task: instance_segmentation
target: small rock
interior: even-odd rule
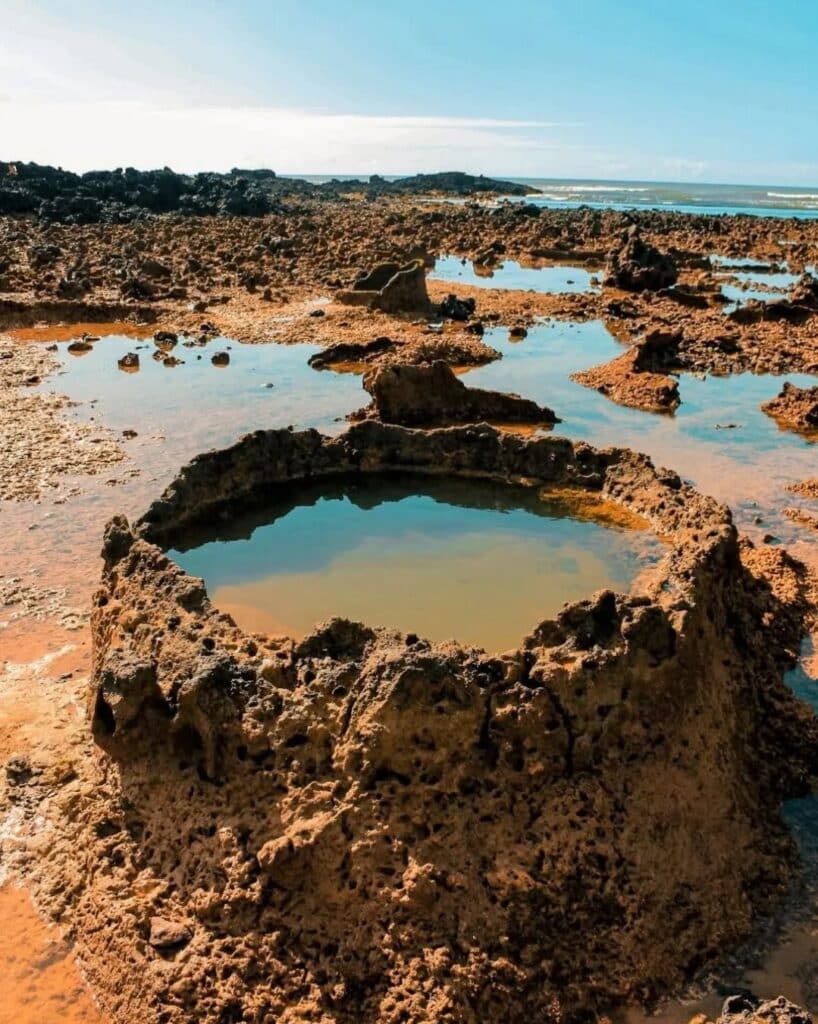
[[[22,786],[29,782],[33,775],[34,771],[27,756],[20,754],[12,756],[6,763],[5,769],[7,781],[10,786]]]
[[[85,338],[84,338],[73,341],[67,346],[67,351],[72,354],[83,354],[92,350],[93,346],[91,342]]]
[[[138,370],[140,366],[139,354],[133,352],[128,352],[118,360],[118,368],[127,372],[132,372]]]
[[[161,950],[173,949],[187,944],[192,937],[190,929],[186,925],[159,917],[151,917],[149,942],[155,948]]]

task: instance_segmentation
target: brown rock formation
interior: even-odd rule
[[[422,365],[441,360],[455,366],[474,366],[486,364],[501,357],[501,353],[474,336],[451,336],[443,334],[422,336],[410,342],[398,342],[386,337],[379,337],[367,342],[340,342],[329,346],[310,357],[309,364],[316,369],[347,366],[388,365],[393,363]]]
[[[760,1000],[750,995],[741,994],[728,998],[725,1002],[717,1024],[813,1024],[813,1018],[810,1013],[782,996],[768,1000]]]
[[[583,385],[597,390],[619,404],[655,412],[672,412],[680,403],[677,381],[667,375],[663,370],[675,368],[678,361],[677,355],[680,336],[655,330],[643,340],[610,362],[572,375],[572,379]]]
[[[368,274],[358,279],[350,290],[338,292],[336,296],[338,301],[354,305],[364,305],[392,314],[427,314],[432,310],[426,287],[424,261],[417,259],[402,267],[394,263],[386,263],[377,266]]]
[[[369,406],[351,415],[351,419],[375,418],[383,422],[411,426],[442,426],[461,423],[490,422],[540,425],[560,422],[551,409],[513,394],[467,387],[446,362],[437,361],[430,364],[412,365],[391,364],[371,371],[364,376],[363,385],[373,400]]]
[[[792,493],[796,493],[808,498],[818,499],[818,478],[810,478],[790,485],[786,489]]]
[[[117,762],[104,762],[96,800],[78,804],[86,869],[69,887],[74,933],[89,969],[107,972],[106,993],[115,1019],[130,1004],[170,1024],[251,1020],[363,1022],[511,1022],[585,1019],[602,1006],[672,987],[749,930],[754,915],[776,897],[793,852],[776,810],[783,797],[804,793],[815,766],[816,721],[781,681],[783,648],[797,641],[798,623],[780,615],[770,591],[743,570],[729,512],[637,454],[549,437],[525,440],[483,426],[423,432],[368,422],[333,440],[310,432],[258,431],[228,449],[195,458],[134,528],[118,516],[105,531],[105,570],[93,613],[95,667],[91,709],[95,737]],[[401,470],[587,489],[649,519],[669,540],[668,556],[630,598],[604,591],[535,627],[518,649],[500,658],[336,619],[299,642],[245,634],[211,604],[201,581],[186,576],[163,551],[189,524],[217,519],[305,479]],[[179,927],[179,950],[150,945],[156,919]]]
[[[656,291],[673,285],[677,279],[676,267],[671,257],[661,252],[654,246],[644,241],[637,225],[633,225],[623,238],[620,245],[609,253],[605,273],[605,284],[611,286],[631,291]]]
[[[807,388],[801,388],[786,381],[779,395],[761,405],[761,410],[778,421],[780,425],[805,433],[818,433],[818,386]]]

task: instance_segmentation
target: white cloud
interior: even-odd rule
[[[182,171],[224,170],[234,166],[269,166],[282,173],[345,173],[366,171],[392,173],[461,168],[489,173],[541,173],[543,155],[559,152],[560,146],[551,133],[560,126],[547,121],[450,117],[339,115],[261,107],[221,106],[164,106],[154,103],[78,100],[51,102],[30,97],[16,102],[0,97],[0,118],[4,157],[58,164],[76,170],[130,165],[142,168],[168,165]]]

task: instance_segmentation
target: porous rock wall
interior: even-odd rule
[[[331,440],[314,432],[258,431],[226,450],[198,456],[135,526],[118,516],[105,531],[104,570],[93,617],[95,665],[90,705],[96,739],[107,753],[82,891],[76,896],[75,931],[88,963],[119,974],[109,1011],[120,1020],[137,1004],[161,1021],[484,1022],[579,1020],[628,997],[648,997],[674,987],[740,937],[784,886],[794,854],[776,811],[781,798],[805,792],[814,769],[815,720],[782,683],[776,601],[743,567],[729,512],[639,455],[552,438],[520,439],[483,426],[420,432],[368,421]],[[630,597],[601,592],[535,627],[518,649],[500,657],[338,619],[300,641],[247,635],[210,603],[202,582],[186,576],[163,551],[183,529],[263,500],[272,487],[314,478],[407,470],[590,491],[646,518],[669,542],[668,554],[651,579]]]

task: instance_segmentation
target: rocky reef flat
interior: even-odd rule
[[[781,806],[810,799],[818,772],[818,723],[809,698],[789,684],[794,666],[815,679],[809,648],[818,602],[814,438],[818,352],[818,221],[641,211],[549,210],[527,202],[527,187],[460,174],[317,184],[241,170],[222,175],[118,171],[79,176],[34,164],[0,163],[0,661],[4,710],[0,720],[0,878],[27,889],[38,912],[72,948],[71,965],[105,1020],[120,1022],[425,1022],[588,1021],[658,1004],[698,986],[742,977],[746,958],[764,956],[795,913],[814,921],[811,868]],[[521,489],[562,501],[567,514],[631,528],[637,521],[662,540],[662,558],[621,593],[606,588],[531,623],[515,648],[502,653],[336,616],[302,636],[242,629],[171,553],[190,530],[228,524],[280,492],[400,474]],[[719,1020],[800,1024],[808,1011],[737,983]],[[751,428],[695,392],[694,384],[748,380],[771,382]],[[505,287],[504,264],[590,274],[588,288]],[[556,361],[555,336],[577,351],[545,394],[514,351]],[[479,282],[436,278],[434,264],[445,257],[462,259]],[[698,400],[690,435],[698,466],[671,431]],[[730,480],[752,478],[754,458],[777,471],[758,471],[756,508]],[[786,272],[793,282],[782,295],[762,280]]]

